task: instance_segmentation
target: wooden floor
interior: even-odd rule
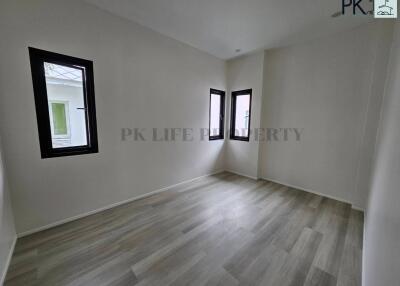
[[[5,286],[18,285],[86,285],[245,285],[274,285],[278,286],[293,285],[360,285],[362,245],[363,217],[362,213],[351,209],[350,205],[266,181],[257,181],[227,173],[223,173],[180,186],[159,194],[124,205],[54,228],[18,240],[6,280]]]

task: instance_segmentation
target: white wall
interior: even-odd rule
[[[250,129],[253,130],[260,127],[260,121],[263,75],[263,62],[264,54],[262,51],[252,54],[228,61],[227,64],[227,82],[228,88],[227,99],[227,108],[226,117],[227,121],[226,148],[226,169],[238,173],[252,177],[258,177],[258,141],[254,140],[254,134],[250,134],[250,142],[229,140],[230,113],[231,105],[230,101],[231,97],[231,92],[246,89],[252,89],[252,97],[251,116]]]
[[[378,36],[375,44],[376,48],[375,58],[373,60],[374,66],[370,84],[370,95],[368,101],[368,109],[365,118],[364,130],[359,154],[359,158],[356,181],[356,187],[353,198],[353,202],[357,205],[361,206],[365,209],[366,208],[370,187],[370,182],[372,174],[373,161],[376,145],[377,132],[379,124],[379,120],[387,74],[388,64],[393,35],[393,29],[394,25],[392,20],[380,21],[382,26],[381,28],[377,25]]]
[[[223,141],[163,143],[151,142],[122,142],[120,138],[121,127],[189,127],[193,128],[208,127],[209,88],[225,89],[225,62],[181,43],[109,14],[81,1],[27,0],[22,1],[6,0],[0,4],[0,101],[0,130],[3,134],[5,160],[8,170],[17,230],[21,233],[137,196],[186,180],[214,172],[223,168]],[[28,53],[29,46],[93,60],[99,142],[99,154],[47,159],[40,159],[39,143]]]
[[[0,286],[4,280],[7,269],[11,256],[14,244],[16,239],[16,235],[13,218],[11,203],[10,201],[8,183],[6,177],[6,173],[4,165],[2,158],[3,154],[1,146],[0,147]]]
[[[368,181],[371,149],[362,142],[374,140],[376,133],[376,118],[379,112],[386,66],[386,59],[391,37],[391,22],[376,22],[361,27],[307,43],[265,52],[263,94],[263,103],[261,128],[303,128],[300,142],[293,140],[286,142],[265,142],[260,145],[260,173],[263,178],[275,180],[353,203],[357,207],[363,208],[368,192],[367,188],[360,189],[365,185],[358,186],[357,180]]]
[[[383,106],[381,114],[382,118],[380,123],[377,149],[371,186],[371,190],[365,223],[365,229],[363,263],[363,286],[374,286],[378,285],[393,286],[399,285],[400,277],[399,269],[400,261],[400,193],[399,189],[400,183],[400,131],[399,127],[400,117],[400,22],[397,21],[395,31],[394,42],[390,59],[390,65]]]

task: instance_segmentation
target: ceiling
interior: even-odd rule
[[[324,35],[328,35],[343,30],[352,28],[372,20],[371,16],[357,15],[341,16],[334,19],[330,16],[341,9],[342,0],[112,0],[84,0],[102,9],[145,26],[167,36],[192,46],[222,59],[228,59],[257,50],[277,47],[309,40]]]

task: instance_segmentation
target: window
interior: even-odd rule
[[[90,61],[36,49],[30,47],[29,49],[38,127],[41,154],[42,158],[65,156],[93,153],[98,153],[97,133],[95,107],[93,69],[93,63]]]
[[[210,131],[209,136],[209,140],[216,140],[224,138],[224,122],[225,96],[225,92],[220,90],[210,89],[210,95],[209,118],[209,127]]]
[[[251,105],[252,89],[245,90],[232,92],[231,117],[231,122],[230,139],[236,140],[249,141],[250,133],[251,109]]]

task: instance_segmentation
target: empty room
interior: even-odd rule
[[[201,286],[400,286],[400,23],[397,19],[397,0],[112,0],[0,0],[0,286]]]

